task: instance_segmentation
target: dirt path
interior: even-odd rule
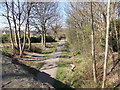
[[[49,83],[49,84],[53,85],[53,84],[55,80],[54,78],[56,77],[57,65],[59,61],[59,57],[61,54],[61,50],[64,46],[64,40],[61,40],[59,43],[59,44],[56,49],[50,56],[48,60],[46,60],[45,64],[43,66],[40,71],[40,73],[38,73],[37,78],[39,80],[45,83]]]

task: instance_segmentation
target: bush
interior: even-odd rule
[[[41,37],[31,37],[31,43],[40,43],[41,41]],[[50,36],[46,36],[46,42],[56,42],[55,39],[54,39]]]
[[[41,37],[32,37],[30,38],[31,42],[32,43],[40,43],[41,41]]]
[[[74,54],[74,56],[80,53],[80,47],[79,38],[77,36],[77,32],[75,30],[74,32],[72,28],[71,30],[67,30],[66,35],[67,33],[66,37],[67,35],[67,40],[69,45],[69,49],[73,56]]]
[[[10,42],[10,34],[4,34],[6,35],[2,35],[0,38],[0,40],[3,42],[1,43],[6,43]],[[31,43],[40,43],[41,41],[41,36],[37,37],[33,37],[29,38],[31,39]],[[55,42],[57,41],[50,36],[46,36],[46,42]],[[22,43],[24,39],[24,35],[22,33],[21,37],[21,41]],[[27,36],[26,38],[26,39],[28,43]]]
[[[46,42],[55,42],[57,41],[50,36],[46,36]]]
[[[10,35],[9,34],[5,34],[0,37],[0,42],[1,40],[3,44],[4,43],[10,42]]]

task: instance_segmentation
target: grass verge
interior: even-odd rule
[[[83,58],[82,55],[72,56],[71,58],[71,55],[69,51],[68,50],[67,44],[66,44],[62,51],[62,55],[61,53],[62,59],[61,57],[58,65],[58,68],[56,76],[56,80],[57,80],[65,84],[66,85],[70,86],[68,87],[77,88],[88,88],[92,87],[90,88],[96,87],[92,79],[92,62],[91,60],[87,58]],[[56,81],[54,84],[55,88],[68,88],[65,86],[60,84],[60,83]],[[71,70],[71,68],[70,64],[74,64],[76,67],[74,71]]]

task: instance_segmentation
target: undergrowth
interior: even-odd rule
[[[103,63],[104,59],[104,53],[96,53],[97,67],[97,78],[98,80],[96,84],[95,84],[93,80],[92,61],[91,56],[89,50],[88,52],[84,52],[76,55],[73,55],[70,51],[70,47],[67,45],[70,45],[66,43],[62,51],[61,57],[62,56],[67,56],[65,57],[60,58],[60,59],[57,72],[56,78],[59,82],[60,81],[65,84],[73,88],[101,88],[103,79],[102,80],[103,76],[103,69],[104,67],[103,68],[104,61]],[[107,76],[106,87],[109,88],[114,88],[118,82],[118,77],[117,73],[119,69],[117,69],[117,67],[108,75]],[[108,72],[110,72],[110,71],[113,66],[113,62],[111,58],[109,56],[108,61]],[[61,85],[57,82],[55,82],[55,87],[58,88],[65,88],[65,87]],[[69,64],[73,64],[77,66],[75,68],[73,72],[71,69],[71,65]],[[101,50],[100,50],[101,52],[103,51]]]
[[[86,59],[81,56],[82,55],[78,55],[71,57],[68,56],[72,55],[70,53],[68,50],[68,47],[66,43],[65,46],[62,51],[63,51],[61,56],[63,56],[67,55],[69,58],[60,58],[60,61],[58,67],[56,78],[57,80],[62,82],[67,85],[68,85],[73,88],[89,88],[96,87],[94,83],[93,84],[92,75],[92,64],[91,60],[86,58]],[[58,88],[65,88],[65,87],[60,85],[59,83],[55,82],[55,87]],[[74,71],[71,70],[71,68],[70,64],[72,64],[76,65],[76,67]]]

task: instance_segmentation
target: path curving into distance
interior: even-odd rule
[[[48,83],[52,85],[54,84],[55,79],[56,75],[57,67],[59,60],[59,56],[61,55],[61,51],[64,46],[65,41],[63,40],[61,40],[58,45],[56,49],[55,50],[45,62],[45,63],[42,68],[41,68],[39,73],[37,75],[37,79],[41,81],[41,82]]]

